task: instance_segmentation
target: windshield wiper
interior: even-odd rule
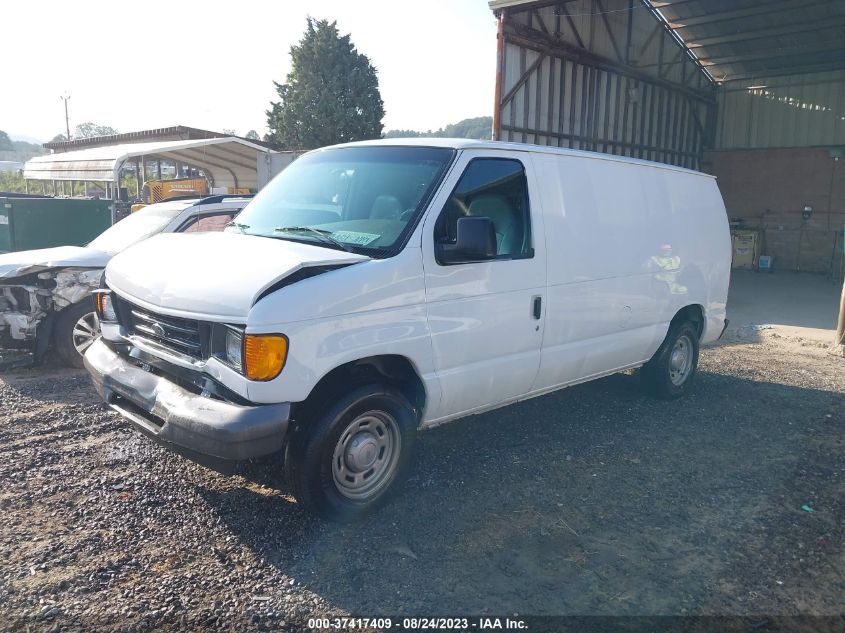
[[[354,252],[351,248],[342,242],[332,237],[332,232],[327,230],[306,226],[294,226],[292,227],[283,227],[275,228],[274,231],[279,232],[302,233],[310,233],[318,237],[321,242],[331,244],[340,249],[350,253]]]
[[[229,222],[224,226],[228,227],[232,226],[237,228],[243,233],[245,233],[245,230],[250,228],[250,226],[246,224],[240,223],[236,221],[233,220]]]

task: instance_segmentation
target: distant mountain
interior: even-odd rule
[[[12,141],[17,141],[40,145],[45,142],[37,138],[25,135],[18,134],[12,133],[8,133],[8,135]]]
[[[422,132],[413,130],[390,130],[384,133],[384,138],[442,137],[453,138],[463,138],[483,140],[487,140],[491,139],[492,133],[492,117],[486,116],[465,119],[435,131]]]
[[[47,151],[37,140],[33,143],[22,140],[20,135],[9,135],[0,129],[0,161],[10,161],[23,163],[33,157],[45,154]]]

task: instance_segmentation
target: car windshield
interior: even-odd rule
[[[372,146],[368,147],[345,147],[314,152],[300,158],[282,172],[257,195],[227,230],[295,241],[302,241],[379,257],[389,256],[401,247],[454,155],[454,150],[445,148]]]
[[[178,215],[185,209],[187,205],[169,204],[165,205],[153,205],[142,209],[121,220],[105,231],[87,245],[88,247],[110,253],[118,253],[136,243],[160,232]]]

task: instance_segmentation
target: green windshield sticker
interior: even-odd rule
[[[345,231],[341,230],[332,233],[331,237],[342,242],[365,246],[379,239],[382,235],[350,231]]]

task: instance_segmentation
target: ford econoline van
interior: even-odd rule
[[[638,366],[648,390],[663,399],[681,397],[693,384],[700,345],[717,339],[724,332],[730,261],[729,230],[724,206],[713,177],[677,167],[600,154],[520,144],[436,139],[393,139],[329,147],[305,154],[268,184],[222,234],[158,235],[112,258],[96,300],[103,337],[88,349],[84,360],[102,397],[142,433],[201,463],[228,473],[240,461],[284,451],[285,470],[294,496],[304,505],[331,519],[355,517],[382,500],[406,469],[418,430]]]

